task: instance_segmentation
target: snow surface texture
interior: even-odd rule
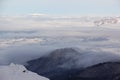
[[[8,66],[0,66],[0,80],[50,80],[46,78],[38,75],[38,74],[31,72],[27,70],[26,69],[25,67],[21,65],[11,64]]]

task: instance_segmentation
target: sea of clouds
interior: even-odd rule
[[[120,35],[120,29],[118,28],[109,28],[109,26],[105,27],[96,26],[92,23],[96,20],[101,19],[101,17],[68,17],[64,16],[62,17],[58,17],[40,14],[33,14],[35,15],[21,16],[16,16],[12,17],[8,16],[1,16],[0,21],[0,64],[10,64],[11,62],[16,63],[22,64],[29,60],[34,59],[49,53],[51,51],[56,49],[69,47],[78,48],[84,52],[84,53],[81,58],[81,61],[78,61],[79,65],[80,64],[86,63],[86,64],[82,66],[88,66],[92,64],[93,63],[98,63],[106,61],[113,61],[120,60]]]

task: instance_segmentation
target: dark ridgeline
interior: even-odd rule
[[[102,63],[92,66],[85,68],[76,68],[76,63],[75,65],[76,58],[72,56],[80,56],[81,54],[74,49],[72,48],[65,48],[63,49],[58,49],[52,52],[48,55],[41,57],[41,58],[29,61],[27,66],[26,67],[27,69],[37,73],[43,76],[47,77],[51,80],[120,80],[120,63],[118,62],[110,62]]]
[[[120,80],[120,62],[107,62],[105,63],[101,63],[90,67],[86,68],[79,72],[78,72],[73,76],[72,77],[70,80]]]

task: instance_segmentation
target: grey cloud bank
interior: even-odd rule
[[[93,63],[98,63],[108,61],[118,61],[120,57],[120,41],[119,43],[120,38],[118,34],[120,33],[119,22],[119,17],[92,17],[77,17],[79,18],[73,17],[64,16],[62,17],[53,17],[46,15],[38,15],[33,14],[35,15],[11,17],[2,17],[0,20],[0,29],[0,56],[0,64],[8,64],[12,62],[14,63],[18,63],[22,64],[29,60],[37,58],[47,54],[51,51],[56,49],[68,47],[79,48],[81,53],[82,50],[82,55],[80,61],[76,62],[80,64],[80,65],[86,63],[84,66],[88,66],[92,64],[93,61],[96,61]],[[100,25],[93,24],[96,20]],[[1,27],[1,26],[5,26],[3,27]]]
[[[89,27],[102,26],[110,28],[112,27],[115,28],[119,28],[120,22],[120,18],[119,16],[113,17],[92,17],[86,16],[88,17],[70,16],[53,16],[41,14],[31,14],[33,15],[19,16],[15,16],[11,17],[7,16],[1,16],[0,19],[0,29],[1,31],[4,30],[2,31],[7,30],[5,31],[10,30],[8,31],[12,30],[10,31],[20,30],[18,31],[23,30],[31,30],[46,29],[52,29],[58,27],[62,28],[67,27]]]
[[[51,51],[56,49],[68,47],[79,48],[81,53],[82,50],[83,52],[83,53],[81,57],[85,57],[84,58],[80,64],[84,63],[84,60],[87,66],[90,65],[93,62],[90,62],[96,60],[96,62],[95,62],[96,64],[98,59],[98,62],[107,61],[119,60],[120,56],[119,58],[120,53],[119,52],[120,46],[119,39],[120,41],[119,35],[117,35],[119,32],[119,30],[114,29],[110,29],[102,28],[102,29],[98,27],[97,28],[93,27],[89,28],[89,27],[87,28],[73,28],[57,30],[46,30],[41,32],[37,31],[33,36],[33,33],[23,33],[26,34],[21,36],[20,32],[19,34],[18,32],[17,35],[11,34],[11,32],[8,33],[12,35],[6,35],[6,33],[2,33],[5,34],[0,36],[4,36],[0,39],[4,39],[3,43],[1,40],[1,43],[5,45],[6,44],[5,41],[8,42],[7,40],[8,40],[12,43],[7,43],[8,46],[5,46],[1,45],[0,50],[0,55],[1,55],[0,59],[0,63],[3,64],[8,64],[12,62],[14,63],[18,63],[22,64],[29,60],[34,59],[47,54]],[[31,39],[36,41],[35,43],[30,41],[32,40]],[[24,40],[28,40],[26,41],[21,41],[21,39]],[[43,41],[38,41],[39,39]],[[87,61],[89,64],[87,65]],[[7,39],[4,38],[7,37]],[[13,30],[12,33],[14,32]],[[35,40],[38,39],[37,41]],[[14,38],[14,42],[13,40]],[[10,36],[12,37],[9,37]]]

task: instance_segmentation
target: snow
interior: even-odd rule
[[[32,72],[27,70],[24,66],[15,64],[11,63],[13,64],[11,64],[8,66],[0,66],[0,80],[50,80],[46,78],[38,75],[38,74]]]

